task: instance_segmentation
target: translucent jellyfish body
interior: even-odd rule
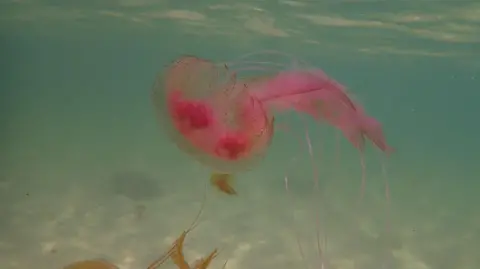
[[[158,76],[153,87],[152,98],[157,116],[160,120],[162,128],[166,130],[173,142],[183,151],[187,153],[201,163],[217,171],[233,173],[248,169],[264,155],[270,143],[273,133],[273,117],[269,115],[259,100],[248,91],[248,83],[237,80],[235,75],[229,71],[226,66],[219,66],[210,61],[192,56],[185,56],[172,63],[164,74]]]

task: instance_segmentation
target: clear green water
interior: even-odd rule
[[[321,231],[326,235],[325,262],[334,269],[472,269],[479,268],[480,230],[479,190],[480,172],[479,116],[480,82],[480,5],[474,1],[158,1],[145,0],[63,1],[0,1],[0,138],[0,268],[60,268],[76,260],[105,258],[123,269],[142,268],[161,254],[198,213],[210,171],[194,162],[175,147],[157,124],[149,98],[150,90],[156,74],[179,55],[191,54],[217,61],[232,59],[248,52],[270,49],[291,53],[321,68],[348,87],[372,115],[383,122],[388,141],[398,150],[388,159],[371,150],[367,154],[367,192],[362,204],[358,200],[361,178],[359,156],[346,141],[341,140],[341,150],[335,147],[335,135],[327,128],[309,121],[323,195],[312,192],[312,170],[304,144],[301,123],[291,114],[279,119],[288,124],[291,132],[279,131],[264,162],[248,173],[238,175],[236,182],[238,197],[227,197],[208,188],[207,201],[201,223],[188,239],[185,254],[191,261],[219,246],[221,253],[211,268],[220,268],[228,258],[227,268],[321,268],[316,248],[315,217],[319,212]],[[391,193],[390,208],[387,212],[381,163],[386,163]],[[283,176],[289,171],[291,200],[285,191]],[[303,247],[304,258],[300,255],[296,237]],[[388,216],[392,225],[385,228]]]

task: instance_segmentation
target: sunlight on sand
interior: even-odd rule
[[[59,268],[75,261],[97,259],[109,261],[123,269],[143,268],[167,249],[183,230],[187,228],[200,208],[202,183],[197,181],[197,187],[183,190],[180,185],[173,187],[166,193],[152,199],[139,201],[103,190],[96,184],[74,185],[64,185],[53,194],[51,189],[36,190],[29,195],[28,199],[18,199],[11,204],[10,230],[0,243],[3,253],[0,257],[5,269],[28,268]],[[265,268],[294,268],[304,263],[299,253],[295,230],[304,249],[308,266],[316,266],[318,259],[315,248],[315,226],[312,219],[313,205],[310,199],[295,195],[294,208],[283,192],[273,192],[264,187],[248,189],[244,186],[238,199],[231,199],[209,189],[206,207],[199,226],[191,233],[185,248],[185,254],[188,260],[196,260],[217,246],[220,251],[219,261],[214,262],[211,268],[220,269],[228,258],[227,269],[251,268],[256,265]],[[360,216],[357,226],[347,220],[352,213],[345,209],[350,206],[339,197],[328,202],[332,204],[329,220],[321,222],[328,227],[329,239],[326,253],[330,267],[340,269],[369,268],[376,263],[373,259],[383,259],[384,254],[375,249],[389,246],[379,242],[378,226],[367,216]],[[392,255],[403,265],[395,268],[416,269],[429,268],[405,247],[395,248]],[[18,193],[18,188],[30,189],[26,186],[11,184],[8,188],[11,193]],[[262,175],[254,175],[244,181],[249,184]],[[296,218],[293,223],[292,216],[293,212]]]

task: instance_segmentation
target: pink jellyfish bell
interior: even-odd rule
[[[153,89],[152,98],[155,109],[162,126],[167,132],[172,140],[179,148],[204,165],[223,174],[214,174],[211,181],[218,186],[218,176],[230,180],[229,174],[239,172],[248,169],[262,158],[270,144],[273,133],[273,118],[267,112],[257,98],[251,95],[248,90],[248,84],[237,80],[235,75],[231,73],[225,65],[219,66],[210,61],[192,56],[183,56],[171,64],[165,73],[157,77]]]

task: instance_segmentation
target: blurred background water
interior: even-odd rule
[[[0,238],[0,268],[60,268],[78,259],[104,258],[124,269],[143,268],[162,253],[181,231],[186,228],[199,210],[209,172],[177,149],[158,126],[149,97],[155,75],[179,55],[191,54],[217,61],[229,60],[249,52],[267,49],[282,51],[307,60],[347,86],[368,112],[384,124],[387,140],[398,150],[388,158],[370,150],[367,154],[367,194],[360,206],[358,202],[361,177],[359,156],[345,140],[340,149],[335,146],[335,134],[311,121],[309,126],[317,157],[322,195],[312,193],[312,173],[299,120],[291,114],[279,119],[289,125],[290,132],[279,131],[264,162],[248,173],[237,175],[238,197],[227,197],[210,189],[201,224],[188,240],[185,253],[191,261],[219,246],[223,250],[212,268],[220,268],[228,258],[227,268],[322,268],[315,247],[315,211],[320,213],[322,234],[327,237],[325,264],[335,269],[418,269],[480,269],[480,217],[478,192],[480,176],[479,108],[480,90],[480,3],[476,1],[312,1],[233,1],[107,0],[95,1],[1,0],[0,5]],[[382,164],[386,164],[391,192],[390,209],[385,199]],[[288,169],[292,201],[285,192],[283,178]],[[304,260],[298,250],[297,237],[305,252]]]

